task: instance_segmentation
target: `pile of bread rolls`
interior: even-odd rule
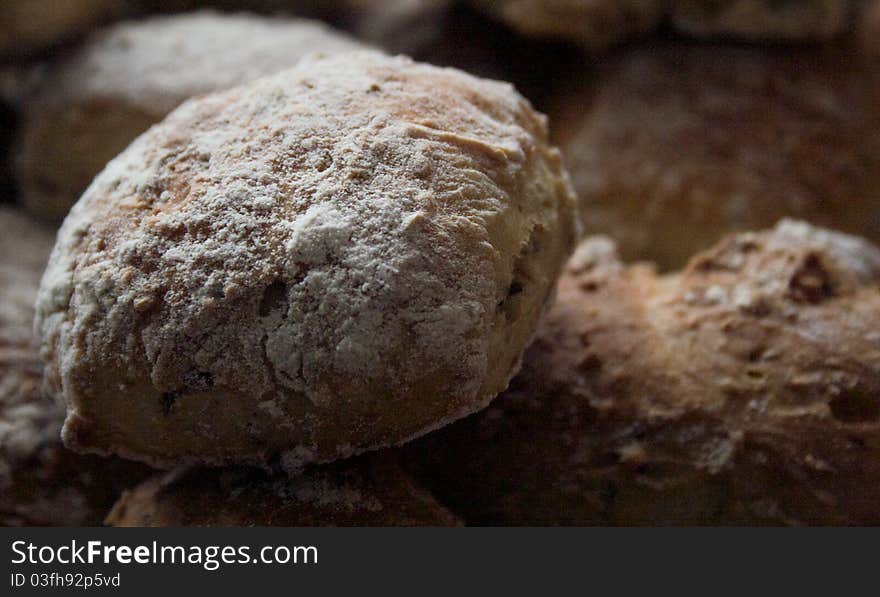
[[[119,0],[54,3],[9,0],[0,7],[0,427],[0,525],[228,526],[705,525],[880,525],[880,247],[880,107],[880,1],[518,0],[180,1]]]

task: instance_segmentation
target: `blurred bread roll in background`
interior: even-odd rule
[[[648,32],[659,24],[663,15],[663,1],[657,0],[471,0],[473,4],[527,37],[547,38],[568,41],[591,50],[598,50],[624,41],[635,35]]]
[[[364,48],[357,41],[318,22],[291,18],[274,18],[243,14],[227,15],[206,11],[188,14],[156,17],[116,24],[93,35],[71,55],[60,58],[21,103],[23,121],[16,150],[16,175],[22,203],[35,215],[56,220],[63,218],[97,173],[131,141],[189,97],[220,90],[293,66],[305,55],[313,52],[338,53]]]
[[[648,265],[624,267],[607,238],[595,237],[580,245],[560,283],[558,299],[525,357],[523,370],[488,409],[415,442],[407,454],[440,500],[473,524],[530,525],[678,525],[771,524],[868,525],[880,523],[880,340],[880,250],[865,241],[787,219],[770,231],[735,235],[693,258],[683,272],[658,277]]]
[[[107,518],[107,525],[121,527],[215,527],[284,526],[289,527],[406,526],[461,526],[461,521],[412,480],[390,454],[379,454],[333,464],[290,477],[281,472],[271,473],[261,469],[187,469],[156,476],[125,492]]]
[[[852,24],[852,5],[848,0],[783,1],[771,0],[570,0],[470,0],[473,4],[525,36],[569,41],[592,51],[604,49],[624,41],[652,32],[668,20],[680,33],[701,38],[732,38],[746,41],[771,42],[796,42],[828,40],[849,30]]]
[[[682,266],[693,252],[707,248],[728,232],[770,226],[782,217],[791,216],[880,240],[880,72],[868,67],[853,48],[747,48],[715,45],[661,44],[626,51],[605,61],[591,81],[561,92],[551,101],[552,129],[563,153],[579,199],[587,232],[612,235],[626,260],[649,259],[664,270]]]
[[[842,33],[851,25],[851,3],[847,0],[818,0],[800,1],[758,0],[671,0],[670,9],[672,23],[680,31],[697,37],[706,38],[728,37],[751,41],[793,41],[826,40]]]
[[[47,526],[64,525],[75,526],[100,524],[122,489],[142,479],[147,473],[146,467],[134,463],[75,454],[61,444],[60,432],[65,413],[64,407],[42,392],[42,367],[32,333],[33,307],[39,280],[54,240],[54,232],[8,206],[0,209],[0,526],[32,525]]]
[[[68,41],[86,32],[91,28],[125,12],[130,8],[130,3],[124,0],[4,0],[0,5],[0,61],[13,57],[20,58],[46,49],[57,44]]]
[[[69,407],[64,440],[79,451],[116,454],[165,467],[186,463],[260,463],[283,451],[303,462],[325,462],[405,441],[482,408],[507,385],[553,293],[554,284],[579,234],[575,200],[558,151],[548,143],[546,120],[508,85],[373,52],[357,52],[302,61],[298,67],[227,91],[190,100],[141,137],[107,166],[66,218],[41,286],[37,314],[49,386]]]

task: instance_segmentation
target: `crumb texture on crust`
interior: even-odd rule
[[[593,238],[580,245],[561,280],[558,299],[524,358],[524,367],[507,390],[484,411],[426,437],[406,449],[408,460],[438,497],[471,523],[594,525],[722,524],[869,525],[880,522],[877,506],[880,477],[880,250],[864,240],[785,220],[770,231],[735,235],[691,260],[683,272],[659,277],[647,266],[623,267],[608,239]]]
[[[473,0],[474,4],[487,11],[524,35],[535,37],[560,39],[573,42],[587,48],[597,50],[619,43],[636,34],[647,32],[659,24],[663,15],[663,3],[657,0],[505,0],[498,1]]]
[[[16,148],[15,165],[23,203],[38,216],[60,220],[100,170],[135,138],[186,99],[227,88],[294,66],[302,57],[315,52],[333,54],[363,49],[365,45],[319,22],[293,18],[273,18],[244,14],[226,15],[209,10],[119,23],[96,32],[70,55],[50,66],[22,103],[24,110],[22,132]]]
[[[100,524],[122,487],[138,481],[145,474],[144,466],[77,455],[65,449],[61,443],[60,435],[65,409],[41,391],[42,367],[33,336],[33,306],[40,278],[54,239],[54,232],[9,207],[0,210],[0,526],[34,525],[46,526],[63,525],[75,526]]]
[[[108,525],[120,527],[213,527],[286,526],[290,527],[405,526],[461,526],[461,521],[439,503],[425,490],[417,485],[396,462],[383,454],[324,466],[290,478],[285,473],[243,468],[177,470],[150,479],[124,493],[106,519]]]
[[[587,232],[612,235],[626,260],[649,259],[665,270],[682,267],[691,254],[709,247],[727,233],[773,226],[780,217],[795,217],[880,242],[880,77],[849,52],[827,49],[780,50],[679,44],[633,50],[603,63],[598,82],[555,98],[554,129],[580,200]]]
[[[186,102],[109,164],[74,208],[62,228],[40,291],[36,310],[49,384],[69,405],[64,439],[77,449],[124,455],[164,466],[185,462],[261,461],[276,451],[293,450],[304,462],[333,460],[365,449],[397,443],[480,408],[508,384],[578,233],[574,199],[557,150],[547,143],[546,120],[507,85],[372,52],[306,59],[296,68],[229,91]]]

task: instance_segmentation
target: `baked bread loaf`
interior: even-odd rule
[[[322,526],[461,526],[461,521],[412,480],[393,458],[381,455],[359,458],[318,468],[293,477],[260,469],[185,469],[157,476],[124,493],[107,518],[106,524],[119,527],[168,527],[211,526],[234,527],[267,526],[311,527]]]
[[[57,0],[4,0],[0,5],[0,58],[13,56],[18,57],[40,51],[61,42],[67,41],[110,19],[127,11],[128,3],[124,0],[65,0],[61,2]]]
[[[662,270],[681,267],[692,253],[709,247],[726,233],[771,226],[781,217],[792,216],[880,241],[880,71],[870,68],[848,49],[753,49],[724,46],[675,44],[635,50],[608,61],[599,69],[598,82],[559,94],[551,111],[553,128],[579,197],[587,233],[609,234],[618,242],[623,258],[654,260]]]
[[[122,489],[142,479],[148,472],[142,465],[75,454],[62,447],[60,435],[65,409],[41,391],[42,366],[32,334],[33,308],[40,276],[52,246],[54,233],[9,207],[0,208],[0,526],[34,525],[46,526],[63,525],[75,526],[100,524]]]
[[[488,409],[416,442],[407,451],[439,498],[471,523],[546,525],[684,525],[761,524],[872,525],[880,520],[880,250],[862,240],[792,221],[784,221],[768,232],[735,235],[693,259],[682,273],[658,277],[649,266],[623,267],[607,237],[591,238],[578,248],[561,280],[556,303],[527,352],[522,371]]]
[[[558,39],[572,42],[591,50],[598,50],[618,43],[631,37],[654,29],[662,20],[664,4],[663,0],[472,0],[472,3],[524,35],[531,37]]]
[[[557,150],[548,144],[546,121],[510,86],[369,51],[304,60],[297,68],[224,92],[188,101],[138,139],[99,175],[65,220],[41,287],[36,310],[49,386],[69,405],[63,439],[76,450],[124,456],[164,467],[181,464],[260,463],[282,451],[304,463],[325,462],[405,441],[482,408],[507,386],[578,234],[575,202]]]
[[[206,11],[173,16],[164,16],[117,24],[92,35],[74,54],[54,65],[22,104],[23,121],[15,159],[21,201],[36,215],[60,221],[97,173],[131,141],[189,97],[225,89],[290,67],[310,52],[338,53],[361,49],[365,46],[319,23],[300,19],[258,17],[246,14],[226,15]]]
[[[674,0],[670,5],[672,23],[680,31],[700,38],[717,37],[729,37],[753,41],[789,41],[826,40],[844,32],[850,24],[850,2],[846,0],[819,0],[797,1],[761,0]]]

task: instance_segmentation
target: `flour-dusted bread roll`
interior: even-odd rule
[[[524,35],[531,37],[555,39],[573,42],[588,49],[597,50],[616,44],[638,34],[646,32],[658,25],[663,15],[664,3],[660,0],[472,0],[473,3]]]
[[[752,41],[791,41],[826,40],[844,32],[849,25],[851,4],[849,0],[802,0],[790,1],[768,0],[671,0],[670,9],[672,23],[680,31],[698,37],[729,37]]]
[[[20,57],[42,50],[59,43],[68,41],[115,16],[121,15],[130,8],[125,0],[4,0],[0,5],[0,59],[7,57]]]
[[[728,232],[771,226],[781,217],[792,216],[880,241],[880,71],[868,67],[849,50],[763,49],[677,44],[636,50],[607,61],[599,70],[598,83],[560,94],[554,102],[552,126],[581,202],[587,232],[612,235],[625,259],[652,259],[664,270],[682,266],[691,254],[710,246]]]
[[[75,454],[64,448],[60,436],[65,409],[41,391],[42,367],[32,335],[33,306],[40,277],[52,246],[54,233],[9,207],[0,209],[0,525],[89,525],[100,524],[122,489],[143,478],[147,471],[142,465]]]
[[[23,122],[15,158],[21,200],[36,215],[55,220],[63,218],[97,173],[136,137],[189,97],[225,89],[293,66],[304,56],[312,52],[339,53],[364,48],[352,39],[317,22],[299,19],[260,17],[246,14],[224,15],[207,11],[181,15],[157,17],[114,25],[93,35],[81,48],[53,66],[22,104]]]
[[[523,370],[487,410],[420,440],[409,450],[441,500],[472,522],[499,524],[647,525],[668,524],[880,524],[880,261],[880,250],[862,240],[787,220],[770,231],[730,237],[711,250],[696,256],[682,273],[659,277],[647,266],[623,267],[609,239],[593,238],[580,245],[561,280],[558,299],[525,357]]]
[[[508,85],[368,51],[306,60],[299,67],[225,92],[188,101],[132,144],[99,175],[65,220],[43,281],[36,310],[49,384],[69,405],[64,440],[76,450],[121,455],[155,464],[260,462],[280,451],[303,463],[330,461],[369,449],[397,444],[482,408],[507,385],[553,291],[554,283],[577,236],[576,206],[558,151],[547,143],[546,120]]]
[[[194,468],[174,471],[150,479],[124,493],[107,518],[107,524],[120,527],[210,527],[286,526],[290,527],[405,526],[461,526],[461,521],[432,497],[426,490],[416,484],[390,455],[380,454],[325,466],[291,477],[281,473],[247,468],[213,469]]]

